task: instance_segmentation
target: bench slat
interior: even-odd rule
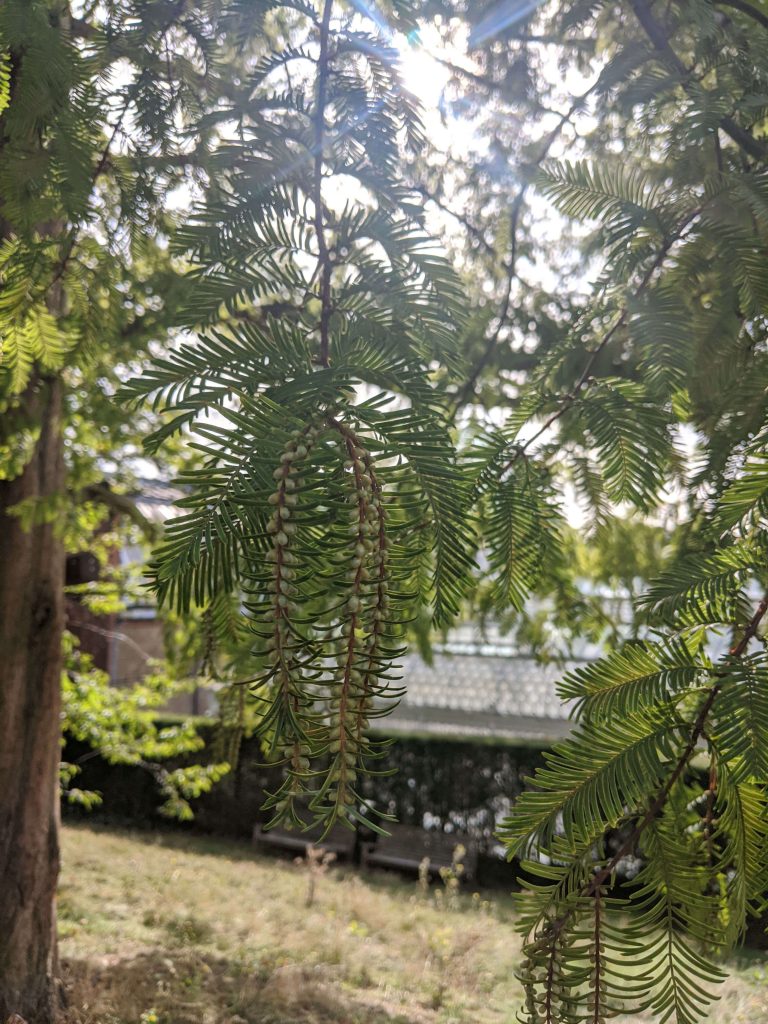
[[[355,833],[341,826],[334,826],[321,842],[318,833],[314,836],[310,833],[295,832],[277,828],[268,830],[257,824],[254,829],[253,836],[253,844],[304,852],[308,845],[324,849],[341,857],[351,858],[354,852],[356,837]]]
[[[438,873],[440,869],[452,867],[455,847],[463,844],[466,852],[461,862],[464,868],[462,877],[469,878],[473,876],[476,867],[477,853],[471,844],[461,838],[443,833],[429,832],[413,826],[394,826],[390,836],[379,838],[377,842],[364,844],[362,851],[362,862],[366,866],[392,867],[417,871],[424,858],[429,858],[429,871],[433,874]]]

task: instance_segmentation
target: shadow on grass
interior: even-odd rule
[[[308,967],[295,964],[261,962],[247,969],[240,963],[213,956],[184,951],[160,950],[127,958],[106,955],[97,961],[65,960],[62,966],[68,1005],[64,1018],[65,1024],[420,1024],[422,1017],[406,1017],[388,1009],[372,990],[370,1002],[359,989],[354,995],[347,991],[341,971]]]
[[[80,822],[66,821],[68,830],[100,834],[128,840],[149,847],[153,846],[193,853],[197,855],[223,856],[233,860],[253,861],[255,857],[253,845],[248,840],[210,836],[196,832],[168,829],[139,829],[97,822]]]

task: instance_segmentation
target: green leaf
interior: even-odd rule
[[[749,605],[742,591],[745,581],[761,567],[762,555],[754,544],[740,543],[720,550],[710,557],[691,557],[680,560],[649,585],[638,606],[655,619],[674,624],[704,624],[739,621],[749,618]]]
[[[567,848],[574,849],[581,843],[599,838],[607,828],[614,827],[627,816],[628,810],[639,806],[649,791],[653,791],[665,776],[681,745],[679,725],[663,714],[649,715],[634,714],[613,722],[609,729],[602,723],[583,722],[566,741],[555,746],[552,753],[546,755],[546,767],[537,772],[532,787],[521,795],[511,816],[503,822],[498,834],[507,847],[508,858],[527,855],[529,847],[541,843],[544,849],[549,847],[556,833],[562,833]]]
[[[494,598],[500,610],[510,605],[521,611],[529,595],[559,549],[562,519],[548,473],[543,467],[528,459],[517,459],[504,479],[490,486],[487,498],[488,511],[483,533],[487,544],[490,567],[495,576]]]
[[[634,165],[623,162],[606,161],[600,164],[591,164],[586,161],[569,163],[552,161],[546,164],[536,177],[536,183],[543,194],[553,201],[560,212],[579,220],[607,220],[620,214],[629,214],[636,223],[644,221],[655,222],[654,212],[659,198],[659,187]]]
[[[713,739],[719,754],[719,759],[727,765],[729,773],[735,782],[761,782],[768,778],[768,662],[763,654],[737,660],[733,659],[726,663],[719,696],[715,708]]]
[[[11,62],[9,53],[0,53],[0,116],[9,105],[11,98],[10,86],[11,82]]]
[[[712,669],[708,660],[692,655],[683,642],[648,642],[629,644],[601,659],[568,673],[558,687],[559,696],[564,700],[578,701],[574,714],[595,722],[619,719],[658,704],[665,704],[671,697],[696,685]]]
[[[657,501],[664,477],[665,465],[672,451],[664,412],[639,383],[612,379],[601,379],[590,388],[580,403],[580,411],[586,428],[598,452],[607,492],[615,502],[629,501],[641,508],[648,508]]]

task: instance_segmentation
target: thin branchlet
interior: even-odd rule
[[[345,458],[344,469],[349,488],[350,518],[349,535],[353,553],[349,565],[349,588],[345,599],[338,643],[338,675],[331,684],[331,737],[329,749],[334,761],[328,777],[329,786],[320,796],[332,805],[331,821],[347,815],[346,809],[355,803],[357,768],[365,748],[364,736],[377,687],[379,644],[389,605],[386,554],[387,543],[381,490],[370,453],[362,446],[362,442],[348,426],[330,416],[329,425],[338,433]]]

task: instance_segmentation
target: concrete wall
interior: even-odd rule
[[[128,618],[118,616],[115,622],[109,669],[112,683],[117,686],[130,685],[143,678],[152,668],[152,660],[162,660],[165,655],[162,620],[154,618]],[[201,715],[213,711],[216,702],[213,693],[201,687],[191,692],[180,694],[173,698],[163,710],[167,713]]]

